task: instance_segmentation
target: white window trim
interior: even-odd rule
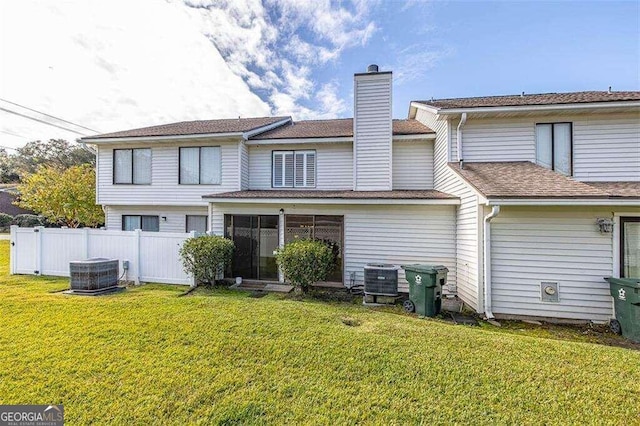
[[[316,188],[317,184],[317,150],[274,150],[272,153],[272,188]],[[304,154],[305,162],[303,170],[303,185],[296,185],[296,158],[298,154]],[[286,162],[283,157],[287,154],[291,154],[293,158],[292,185],[286,185]],[[276,185],[275,178],[275,173],[276,169],[275,162],[276,155],[281,155],[283,158],[282,163],[282,185]],[[307,185],[308,170],[307,165],[307,154],[313,154],[314,158],[314,172],[313,179],[314,185]]]
[[[571,121],[559,121],[557,122],[536,122],[534,125],[535,164],[541,165],[543,167],[538,161],[538,150],[537,131],[538,125],[550,125],[552,137],[551,142],[551,150],[552,154],[551,161],[551,167],[549,170],[555,171],[555,164],[554,141],[553,137],[554,131],[554,126],[557,124],[569,124],[570,128],[570,151],[569,156],[570,166],[570,170],[569,174],[565,175],[564,173],[557,171],[559,173],[565,176],[572,177],[574,176],[574,123]]]
[[[222,150],[221,146],[217,145],[211,146],[184,146],[178,147],[178,185],[203,185],[216,186],[222,184]],[[182,183],[181,168],[182,155],[181,153],[183,148],[189,149],[190,148],[198,148],[198,183]],[[219,162],[217,170],[217,183],[201,183],[202,179],[202,148],[218,148],[219,152]]]
[[[151,185],[153,181],[153,149],[149,147],[140,147],[138,148],[114,148],[112,155],[112,185]],[[137,183],[134,181],[135,173],[135,150],[149,150],[150,155],[150,159],[149,170],[150,179],[148,183]],[[131,151],[131,182],[116,182],[116,151]]]

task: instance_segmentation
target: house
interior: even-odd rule
[[[344,285],[363,282],[363,267],[368,262],[444,264],[449,270],[447,291],[487,317],[529,317],[606,322],[612,315],[612,303],[604,276],[640,276],[640,92],[591,92],[412,101],[407,120],[391,119],[392,75],[373,66],[365,73],[354,74],[354,119],[295,121],[288,117],[250,118],[183,122],[101,135],[83,139],[97,149],[97,202],[105,208],[107,228],[158,231],[208,231],[234,239],[236,246],[231,275],[253,280],[281,281],[273,256],[274,249],[296,238],[315,237],[337,245],[341,260],[328,280]],[[401,291],[408,287],[401,273]]]

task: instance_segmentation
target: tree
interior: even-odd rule
[[[48,167],[58,169],[66,169],[76,165],[89,164],[95,164],[95,156],[78,144],[72,143],[62,139],[51,139],[45,142],[39,141],[33,141],[16,150],[16,154],[13,155],[15,162],[15,171],[22,177],[35,173],[39,167]]]
[[[179,253],[186,273],[194,277],[197,283],[205,283],[209,285],[213,285],[218,275],[222,273],[225,267],[230,264],[232,255],[235,247],[233,241],[219,236],[211,235],[204,235],[192,238],[185,241],[180,249]]]
[[[32,210],[41,215],[51,222],[70,227],[89,226],[96,226],[104,223],[104,214],[100,206],[95,204],[95,171],[91,165],[72,166],[65,170],[53,167],[42,167],[35,173],[25,178],[18,188],[21,200],[17,203],[20,207]]]
[[[301,239],[288,243],[283,248],[276,250],[276,261],[283,272],[286,280],[296,287],[306,293],[311,285],[319,281],[324,281],[334,266],[335,259],[332,249],[322,241],[305,239]]]
[[[19,182],[19,177],[17,164],[15,155],[9,155],[6,150],[2,148],[0,151],[0,183],[14,183]]]

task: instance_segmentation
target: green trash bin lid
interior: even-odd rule
[[[640,289],[640,278],[620,278],[608,277],[604,279],[606,280],[612,284],[636,289]]]
[[[405,270],[411,271],[417,273],[432,274],[436,274],[444,272],[448,272],[448,268],[442,265],[436,265],[414,264],[408,265],[402,265],[401,267]]]

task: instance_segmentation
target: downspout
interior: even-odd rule
[[[484,308],[486,319],[493,319],[494,317],[492,312],[491,293],[491,283],[492,279],[491,268],[491,228],[490,224],[491,220],[499,215],[500,211],[500,205],[496,205],[492,207],[492,211],[484,217],[484,254],[483,258],[484,270]]]
[[[467,113],[462,113],[461,118],[461,120],[457,127],[457,136],[456,140],[457,144],[457,155],[461,170],[463,167],[462,142],[462,129],[464,126],[466,122],[467,118]]]

